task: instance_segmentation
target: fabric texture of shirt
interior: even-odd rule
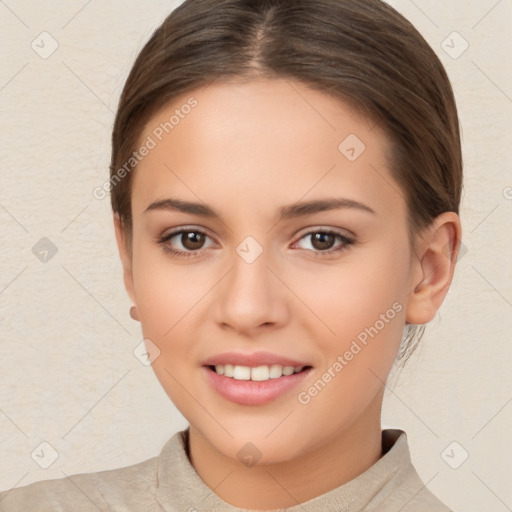
[[[227,503],[203,482],[191,464],[188,453],[188,429],[176,433],[167,441],[159,455],[134,465],[92,473],[83,473],[64,478],[37,482],[0,493],[0,512],[226,512],[254,512],[254,509],[243,509]],[[373,465],[354,479],[326,493],[291,507],[271,510],[291,512],[452,512],[432,494],[421,480],[411,462],[406,433],[397,429],[384,429],[382,433],[383,456]]]

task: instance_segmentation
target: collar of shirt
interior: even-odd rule
[[[387,429],[382,431],[383,456],[372,466],[356,478],[324,494],[307,501],[285,509],[288,512],[358,512],[366,509],[369,504],[380,501],[395,488],[403,473],[415,471],[412,466],[406,433],[397,429]],[[156,498],[166,512],[174,512],[176,504],[180,503],[180,511],[195,512],[249,512],[249,509],[241,509],[225,502],[203,482],[191,464],[187,454],[189,429],[177,433],[166,443],[158,459]]]

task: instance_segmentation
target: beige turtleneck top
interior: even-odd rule
[[[0,493],[0,512],[158,512],[255,512],[251,510],[238,508],[225,502],[203,482],[191,464],[188,454],[188,429],[175,433],[167,442],[159,455],[142,462],[122,468],[91,473],[83,473],[64,478],[37,482]],[[303,503],[284,509],[273,509],[288,512],[451,512],[424,485],[411,462],[406,433],[397,429],[387,429],[382,431],[383,456],[370,468],[352,480],[326,493]]]

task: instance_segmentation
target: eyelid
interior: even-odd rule
[[[184,225],[178,227],[167,230],[157,237],[157,239],[168,238],[175,235],[179,234],[183,232],[196,232],[201,233],[206,235],[211,239],[215,240],[215,238],[208,229],[202,226],[192,225]]]
[[[340,235],[352,240],[354,240],[358,237],[351,231],[344,228],[342,228],[331,226],[313,225],[306,228],[297,235],[299,239],[309,234],[319,232],[327,232]]]

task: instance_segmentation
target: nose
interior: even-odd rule
[[[235,252],[232,259],[232,268],[217,288],[217,293],[215,298],[216,308],[216,321],[224,329],[230,329],[240,334],[255,336],[259,331],[284,325],[289,317],[289,306],[287,302],[288,290],[269,260],[264,251],[255,261],[249,262]]]

